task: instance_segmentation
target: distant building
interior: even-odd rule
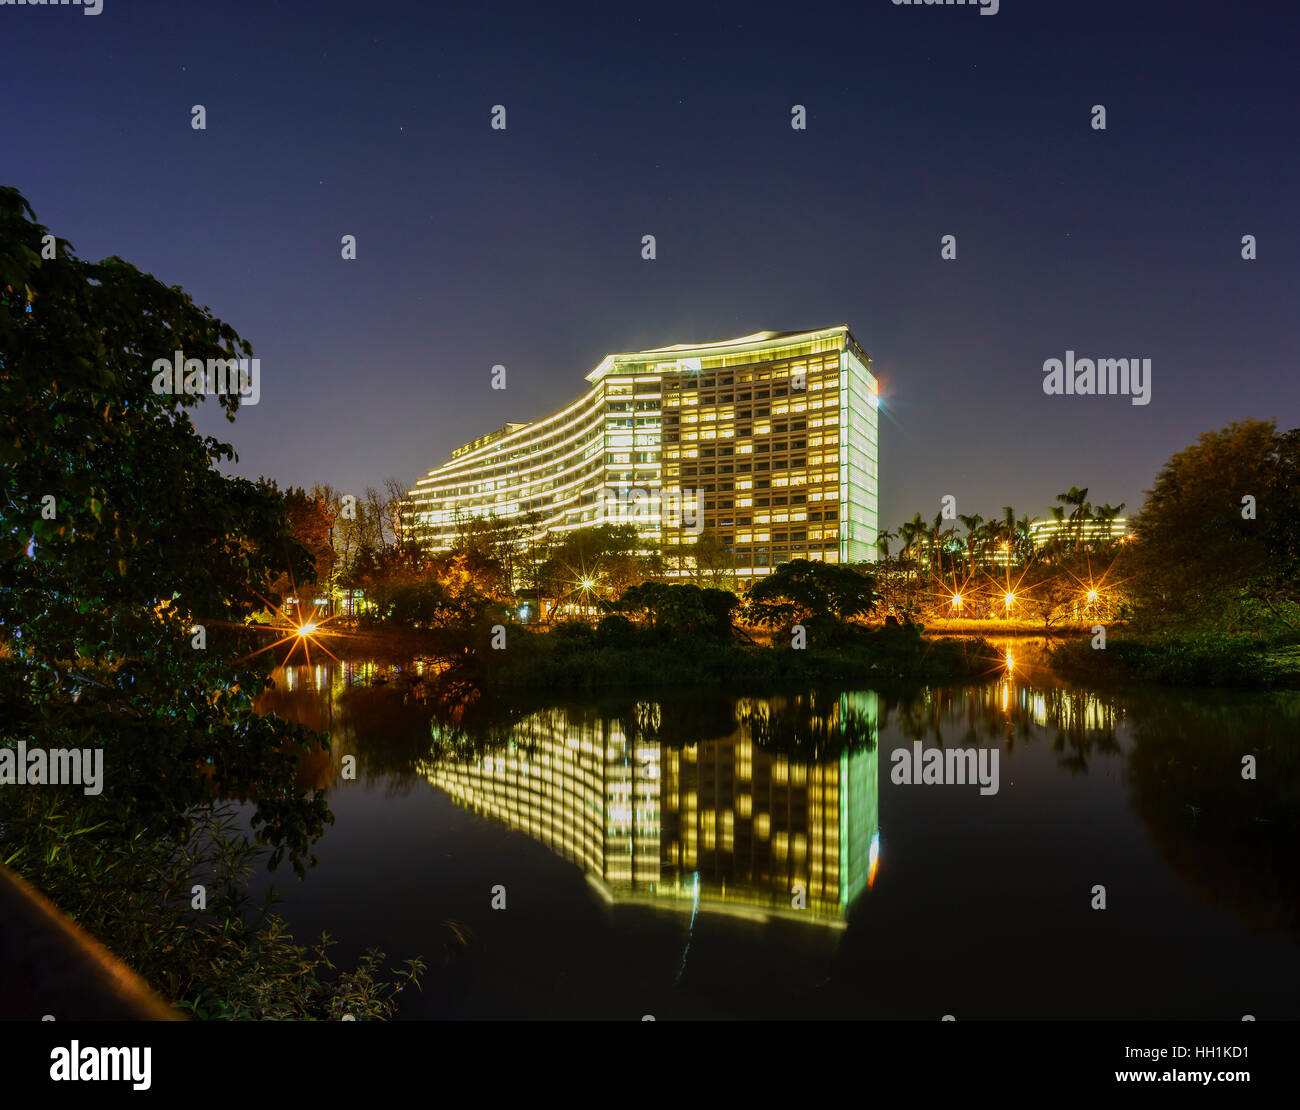
[[[1018,557],[1010,544],[1003,542],[997,542],[987,546],[978,556],[975,560],[975,565],[983,569],[996,568],[1005,568],[1017,565]]]
[[[533,423],[508,425],[454,450],[448,460],[419,481],[403,508],[403,523],[419,546],[433,553],[449,550],[467,520],[492,516],[512,526],[520,543],[604,522],[634,524],[648,541],[661,544],[670,565],[692,566],[689,547],[706,528],[734,552],[739,577],[767,574],[774,565],[795,558],[837,562],[874,560],[877,529],[878,387],[868,359],[845,325],[807,332],[764,332],[724,341],[609,355],[588,375],[589,391],[560,411]]]
[[[1046,519],[1036,519],[1030,523],[1030,537],[1037,551],[1049,547],[1059,538],[1066,546],[1078,540],[1086,544],[1093,544],[1099,541],[1120,542],[1126,536],[1128,528],[1126,518],[1117,517],[1111,520],[1089,518],[1081,521]]]

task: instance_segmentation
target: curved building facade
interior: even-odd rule
[[[776,564],[794,558],[854,562],[874,559],[877,527],[878,385],[866,356],[845,325],[808,332],[764,332],[731,340],[609,355],[586,376],[590,386],[581,397],[553,415],[528,424],[510,424],[458,448],[411,490],[403,514],[409,535],[430,552],[450,550],[466,520],[493,516],[515,529],[520,542],[605,522],[632,523],[678,567],[691,566],[690,547],[707,529],[733,551],[740,577],[766,574]]]

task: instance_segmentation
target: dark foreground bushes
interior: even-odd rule
[[[1281,643],[1251,636],[1216,633],[1171,633],[1142,636],[1112,636],[1104,650],[1094,649],[1089,638],[1068,641],[1051,650],[1052,667],[1066,677],[1093,682],[1145,682],[1170,685],[1255,688],[1280,687],[1300,687],[1300,645]]]

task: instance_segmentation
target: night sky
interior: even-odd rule
[[[74,7],[0,7],[0,182],[21,189],[42,221],[89,259],[116,254],[191,294],[250,341],[262,364],[261,402],[229,426],[208,402],[199,427],[235,444],[240,474],[359,492],[392,474],[411,484],[461,442],[508,422],[540,418],[579,396],[587,373],[608,352],[846,323],[873,359],[882,384],[881,526],[938,509],[941,495],[956,494],[958,512],[997,513],[1003,503],[1037,516],[1069,485],[1089,486],[1091,501],[1137,504],[1162,461],[1205,431],[1248,416],[1300,425],[1295,349],[1300,309],[1300,16],[1287,7],[1003,0],[993,17],[972,7],[782,4],[569,7],[421,2],[106,0],[98,17]],[[1152,399],[1044,396],[1042,363],[1070,349],[1081,357],[1151,357]],[[957,260],[940,259],[940,236],[956,235]],[[357,261],[341,259],[342,235],[357,235]],[[508,389],[490,389],[491,366],[506,366]],[[190,128],[193,104],[207,107],[207,131]],[[1244,234],[1257,236],[1258,260],[1241,260]],[[790,128],[794,104],[807,107],[807,131]],[[507,130],[490,129],[494,104],[507,107]],[[644,234],[657,236],[657,260],[641,260]],[[1107,130],[1091,128],[1092,105],[1106,106]]]

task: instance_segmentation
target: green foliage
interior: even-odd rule
[[[618,600],[604,606],[612,612],[632,615],[648,622],[658,631],[680,635],[697,635],[727,640],[732,636],[732,615],[740,600],[730,591],[712,588],[703,588],[690,583],[643,582],[624,591]]]
[[[154,394],[152,362],[181,350],[187,358],[228,358],[251,354],[248,344],[185,295],[118,259],[84,263],[60,240],[57,259],[40,259],[42,228],[17,192],[0,188],[0,288],[7,288],[0,314],[0,410],[6,414],[0,439],[0,614],[0,741],[50,748],[104,746],[107,786],[102,796],[69,804],[91,806],[95,819],[128,837],[141,827],[176,833],[192,807],[208,802],[213,789],[254,801],[261,835],[300,867],[310,842],[322,829],[328,812],[323,799],[293,787],[294,751],[316,740],[307,730],[255,714],[251,700],[266,682],[256,664],[238,664],[211,628],[207,649],[191,647],[192,625],[239,620],[263,606],[262,597],[279,574],[310,577],[309,554],[290,539],[283,500],[272,486],[221,476],[216,465],[234,454],[228,445],[198,435],[184,410],[201,397]],[[231,418],[238,407],[237,394],[217,398]]]
[[[373,584],[368,595],[369,606],[359,622],[364,626],[391,625],[415,628],[464,629],[480,624],[489,614],[499,614],[500,608],[493,600],[480,594],[473,588],[456,595],[437,578],[431,575],[398,575]]]
[[[301,726],[255,712],[253,700],[267,685],[266,673],[219,630],[264,608],[278,580],[307,581],[314,575],[313,556],[292,538],[284,499],[273,485],[226,477],[216,468],[234,455],[229,445],[199,435],[185,410],[205,398],[154,392],[154,360],[243,358],[251,346],[184,293],[116,258],[86,263],[61,239],[54,259],[41,259],[44,229],[16,190],[0,187],[0,571],[0,744],[52,749],[103,747],[104,792],[88,797],[76,785],[0,791],[0,854],[173,999],[243,1013],[299,984],[286,1013],[312,1008],[312,978],[324,955],[293,946],[278,923],[244,924],[232,869],[255,845],[218,836],[211,823],[220,798],[248,801],[256,840],[274,866],[285,856],[304,875],[311,845],[331,820],[324,795],[297,784],[298,756],[328,741]],[[182,924],[172,900],[206,860],[221,890],[218,917]],[[372,964],[364,964],[348,987],[383,1008]],[[233,421],[239,395],[227,392],[214,398]],[[206,647],[192,641],[195,624],[206,628]],[[280,985],[265,986],[264,974],[282,975]]]
[[[567,531],[551,549],[539,572],[540,586],[549,597],[576,598],[581,580],[585,578],[592,580],[598,596],[618,596],[632,584],[663,573],[662,558],[656,550],[646,551],[647,541],[632,524],[605,524]]]
[[[548,639],[556,645],[562,648],[576,647],[586,648],[592,645],[595,639],[595,632],[589,624],[583,621],[574,620],[560,622],[554,625],[547,635]]]
[[[371,949],[352,970],[340,970],[328,958],[329,936],[309,946],[296,943],[268,902],[260,912],[250,904],[246,883],[263,853],[237,832],[232,811],[211,809],[197,815],[183,838],[159,838],[142,834],[105,846],[100,824],[88,824],[85,813],[67,812],[47,792],[6,790],[0,809],[6,838],[21,838],[21,845],[5,862],[17,867],[87,931],[128,962],[162,996],[197,1018],[246,1020],[337,1020],[347,1013],[359,1020],[381,1020],[394,1014],[399,994],[407,984],[418,987],[425,964],[416,958],[389,976],[383,972],[384,953]],[[206,909],[193,909],[193,884],[206,886]]]
[[[1172,456],[1160,472],[1135,523],[1136,540],[1122,562],[1123,575],[1131,577],[1141,622],[1148,626],[1202,627],[1228,632],[1258,629],[1261,617],[1296,627],[1300,597],[1300,543],[1296,491],[1300,486],[1300,432],[1277,435],[1273,423],[1249,419],[1201,436],[1196,443]],[[1243,498],[1254,498],[1255,516],[1246,513]]]
[[[602,618],[596,627],[595,642],[603,647],[628,647],[638,641],[638,629],[627,617],[617,613],[612,613]]]
[[[756,623],[771,625],[787,625],[817,618],[845,620],[871,613],[879,599],[874,589],[874,578],[849,566],[804,560],[793,560],[778,566],[771,574],[756,581],[748,592],[749,612]]]
[[[1163,632],[1143,635],[1111,635],[1104,651],[1092,649],[1089,639],[1069,641],[1052,650],[1052,668],[1070,677],[1095,683],[1134,681],[1196,687],[1238,687],[1243,688],[1300,687],[1300,654],[1292,646],[1248,633],[1229,634],[1204,630]]]

